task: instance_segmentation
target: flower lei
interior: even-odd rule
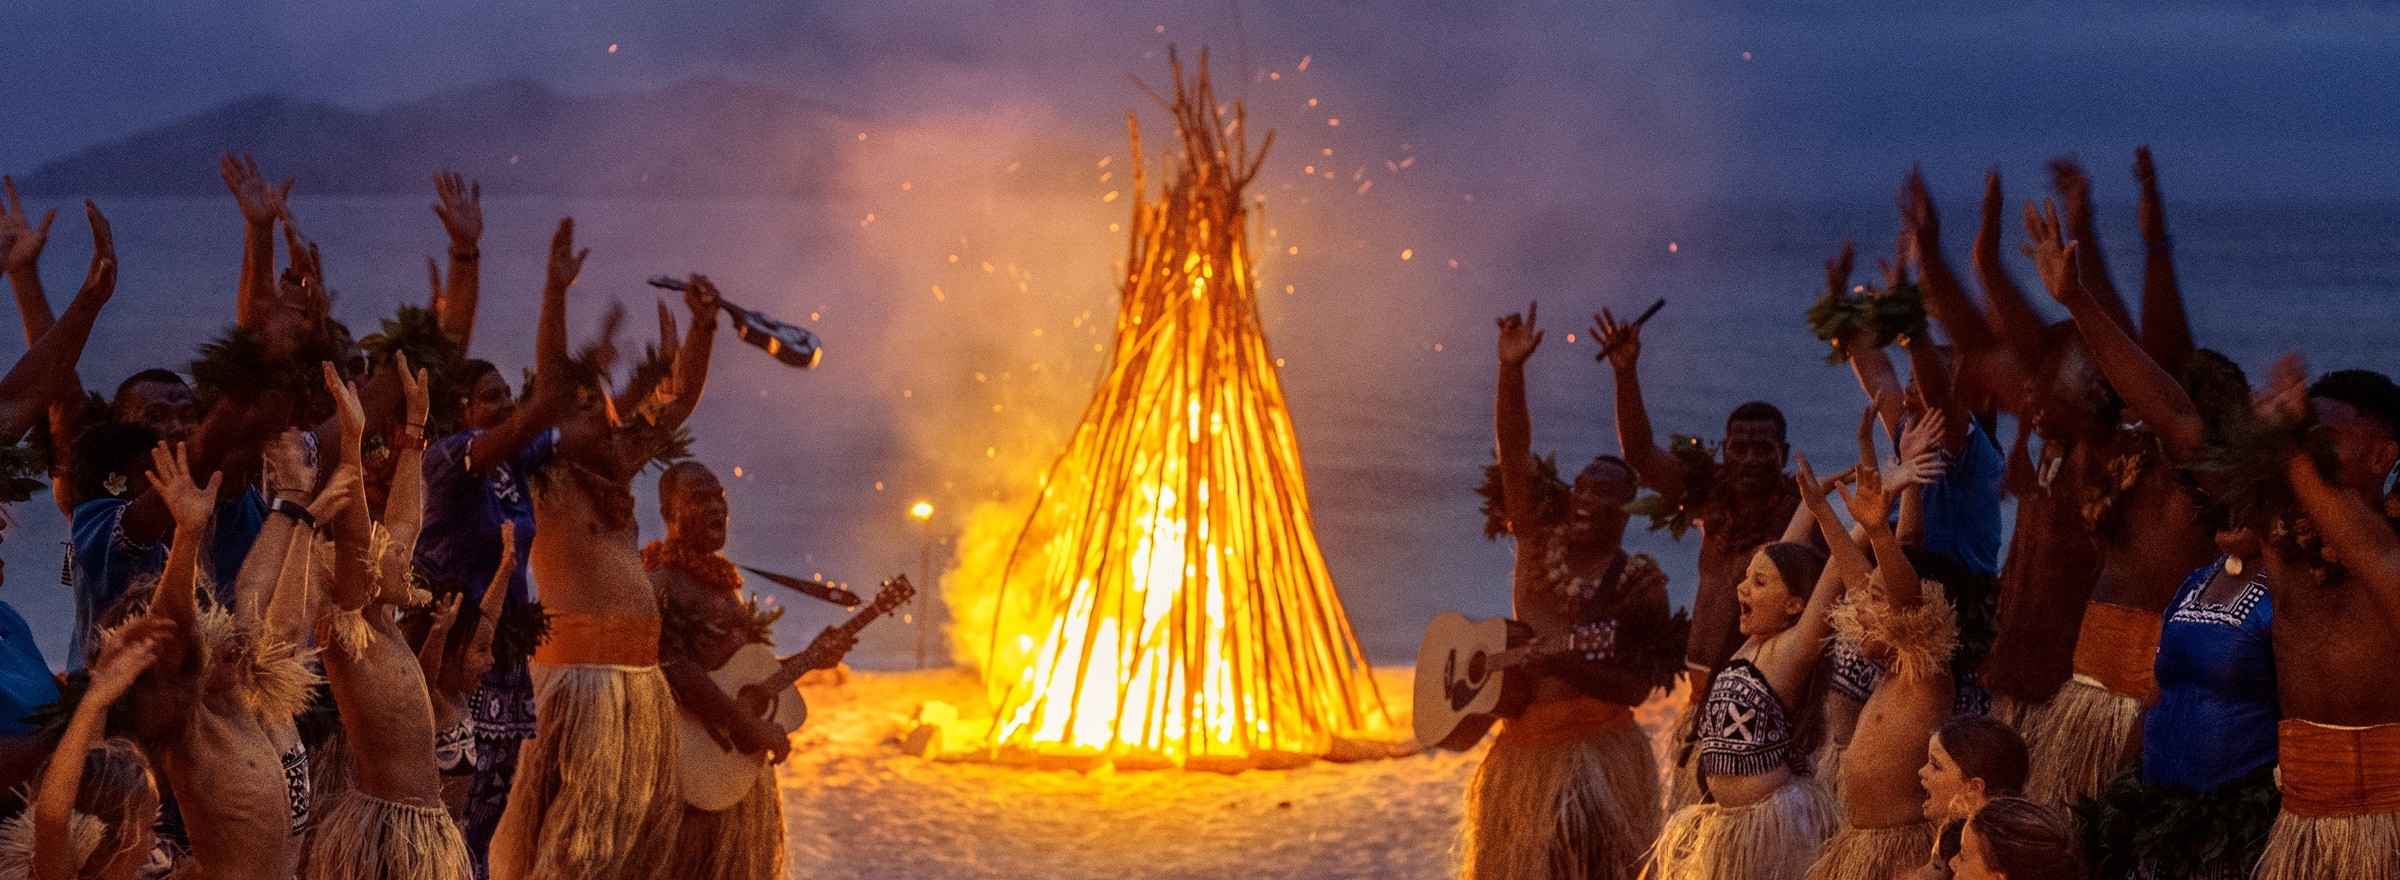
[[[672,568],[679,571],[715,592],[732,593],[738,590],[744,582],[735,565],[718,553],[693,550],[661,539],[649,542],[642,550],[642,561],[645,569]]]

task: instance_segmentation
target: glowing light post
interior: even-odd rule
[[[919,522],[921,534],[919,580],[929,585],[933,583],[930,568],[930,554],[932,541],[930,521],[935,509],[929,502],[919,501],[910,508],[910,516]],[[926,667],[927,644],[926,591],[921,590],[915,597],[916,608],[914,612],[916,631],[916,668],[922,670]]]

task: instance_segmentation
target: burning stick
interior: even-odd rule
[[[1187,83],[1177,62],[1171,102],[1178,138],[1158,200],[1148,200],[1136,125],[1132,232],[1111,361],[1070,444],[1047,473],[1039,499],[999,571],[963,571],[956,577],[997,604],[984,671],[999,708],[992,744],[1113,757],[1121,764],[1167,762],[1224,769],[1325,755],[1340,737],[1386,730],[1390,723],[1314,538],[1297,443],[1259,317],[1244,190],[1261,166],[1248,150],[1240,104],[1218,105],[1207,82],[1204,54],[1199,74]]]

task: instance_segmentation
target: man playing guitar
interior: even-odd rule
[[[784,834],[780,797],[772,765],[787,757],[791,744],[785,730],[760,716],[760,707],[743,706],[740,694],[728,694],[709,676],[746,644],[769,643],[773,613],[761,614],[755,600],[744,596],[737,568],[720,554],[726,540],[729,510],[722,484],[706,466],[687,460],[665,470],[657,488],[667,536],[644,547],[643,563],[659,592],[662,611],[661,663],[679,708],[695,717],[724,746],[749,754],[766,754],[747,795],[727,810],[711,811],[685,805],[674,863],[685,877],[713,880],[767,880],[784,876]],[[832,668],[855,643],[855,636],[833,628],[790,662],[813,668]]]

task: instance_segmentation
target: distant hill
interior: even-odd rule
[[[565,94],[527,80],[506,80],[366,112],[275,94],[243,99],[52,161],[17,179],[26,190],[57,195],[154,196],[223,194],[216,172],[218,157],[229,151],[251,152],[270,175],[302,179],[309,195],[422,194],[433,171],[452,168],[500,192],[518,195],[639,196],[811,196],[833,189],[841,148],[868,127],[859,117],[774,90],[718,80],[692,80],[652,93],[591,96]]]

